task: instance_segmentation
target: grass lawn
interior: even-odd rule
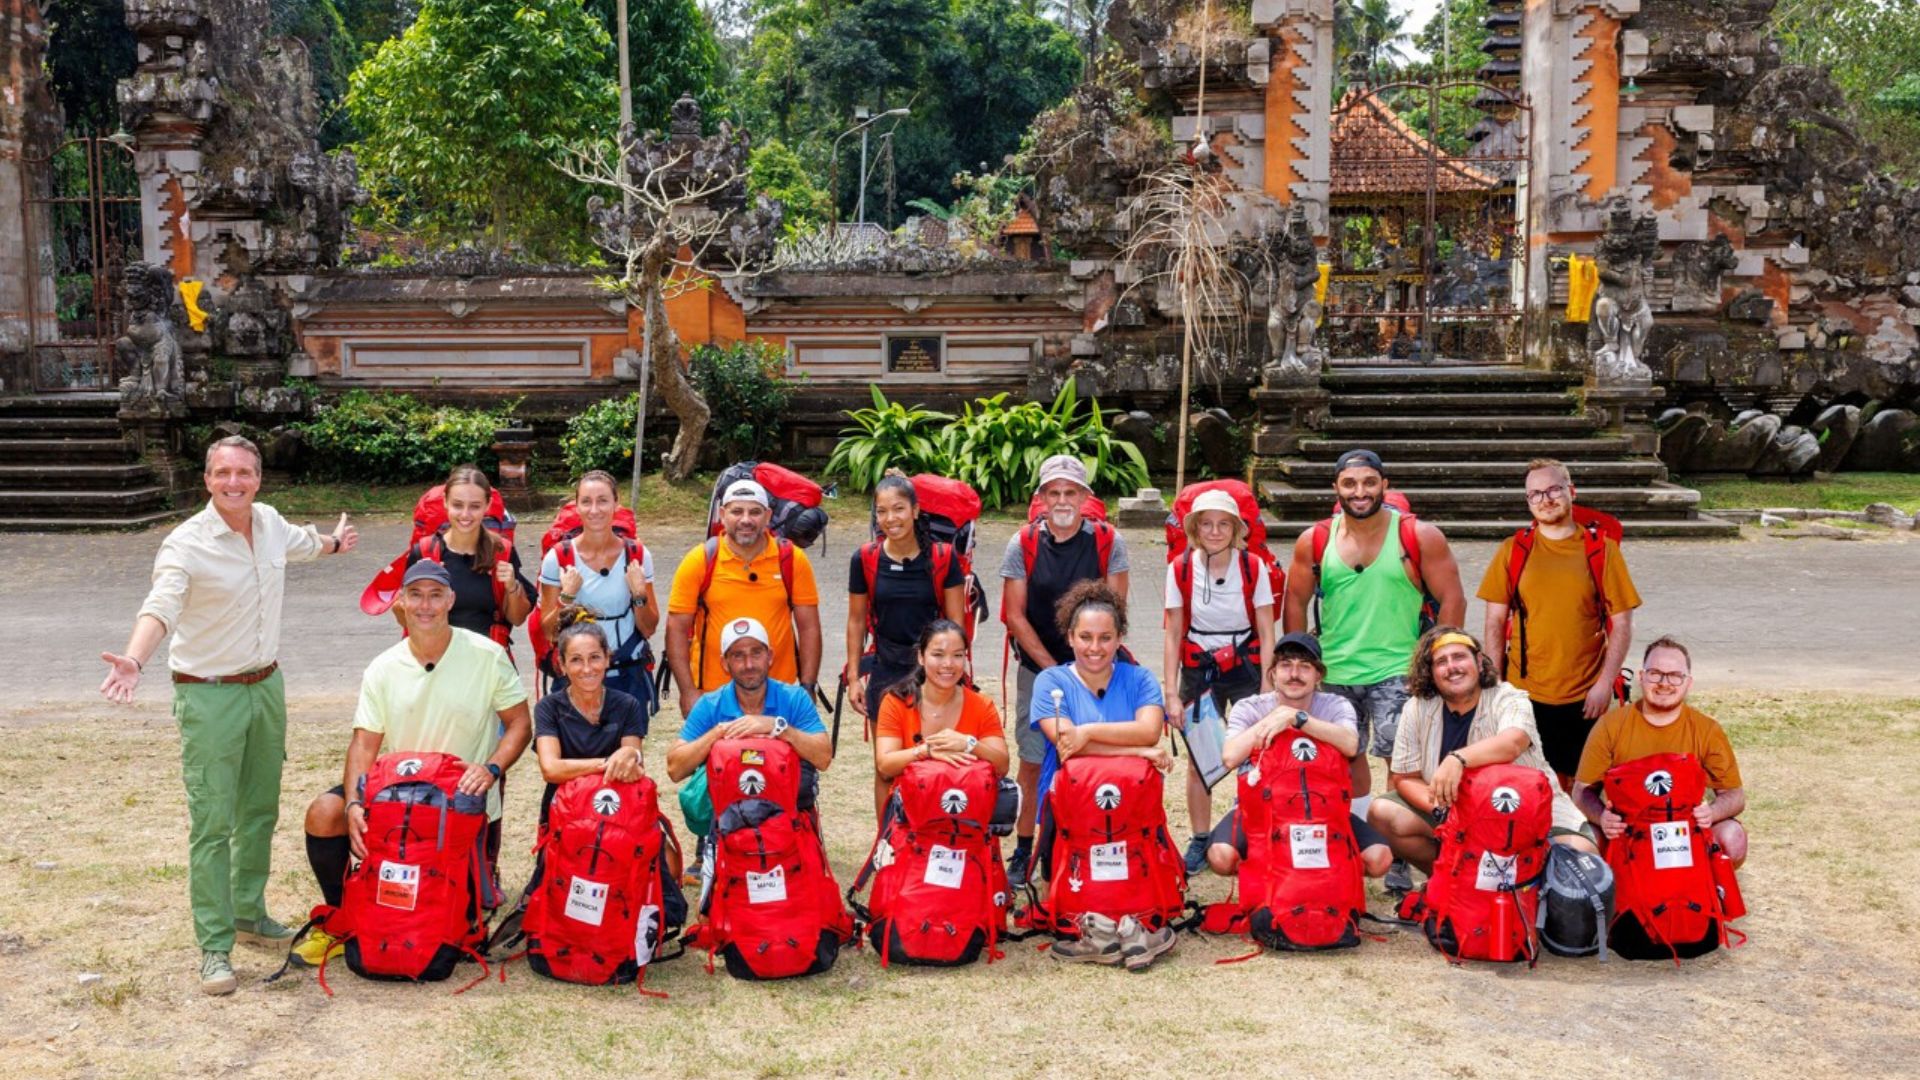
[[[176,735],[163,705],[18,706],[0,716],[0,816],[21,826],[0,839],[0,984],[7,988],[0,1076],[485,1076],[654,1075],[730,1077],[1502,1076],[1910,1076],[1920,903],[1907,871],[1920,855],[1920,823],[1897,808],[1920,805],[1920,700],[1808,692],[1719,694],[1699,702],[1727,725],[1749,792],[1753,858],[1742,874],[1749,944],[1683,965],[1544,958],[1538,966],[1448,965],[1417,933],[1391,931],[1343,953],[1247,955],[1243,939],[1183,934],[1177,950],[1143,975],[1055,963],[1032,942],[1004,942],[1005,959],[960,970],[882,968],[870,950],[845,952],[830,974],[779,984],[735,982],[693,954],[652,968],[646,983],[668,999],[546,981],[515,962],[506,977],[455,996],[455,983],[415,986],[361,981],[339,963],[328,969],[332,999],[305,973],[262,987],[281,956],[249,945],[234,954],[243,989],[218,1001],[198,994],[185,884],[186,826]],[[353,697],[343,692],[294,699],[269,903],[285,919],[316,901],[299,835],[308,797],[337,780]],[[855,731],[824,780],[821,802],[829,853],[845,887],[873,838],[869,749]],[[516,886],[527,874],[539,780],[528,758],[511,774],[504,873]],[[670,708],[657,719],[645,756],[670,816],[679,817],[660,759],[677,718]],[[1168,818],[1184,840],[1183,784],[1168,784]],[[1228,882],[1205,875],[1191,889],[1203,902],[1226,898]]]
[[[1702,495],[1701,510],[1785,507],[1795,507],[1858,511],[1873,502],[1886,502],[1909,514],[1920,511],[1920,474],[1865,472],[1834,475],[1831,479],[1798,481],[1734,479],[1706,479],[1695,481],[1676,475],[1674,482],[1697,488]]]

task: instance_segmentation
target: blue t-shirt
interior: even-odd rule
[[[1033,730],[1042,730],[1041,719],[1055,715],[1051,691],[1058,689],[1064,692],[1060,711],[1075,724],[1113,723],[1133,720],[1138,709],[1150,705],[1164,707],[1164,697],[1158,682],[1148,670],[1138,665],[1116,661],[1110,681],[1103,695],[1097,697],[1079,678],[1072,664],[1057,665],[1040,672],[1034,680],[1028,723]],[[1038,789],[1044,799],[1059,765],[1056,749],[1050,739],[1046,747]]]
[[[766,686],[766,698],[761,714],[787,720],[794,728],[808,733],[825,734],[826,730],[811,695],[799,686],[770,679]],[[703,695],[686,718],[680,736],[685,741],[695,741],[716,727],[745,715],[736,696],[732,681]]]
[[[629,560],[624,545],[606,574],[601,574],[580,563],[575,564],[582,573],[582,585],[575,602],[592,612],[607,634],[610,645],[617,654],[636,632],[637,624],[631,606],[635,598],[629,590],[625,576]],[[558,587],[561,581],[557,544],[543,556],[539,578],[540,584]],[[651,549],[643,549],[642,563],[644,579],[650,583],[655,579]]]

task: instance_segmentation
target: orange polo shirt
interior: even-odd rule
[[[805,552],[795,547],[792,557],[792,582],[783,581],[775,541],[771,539],[750,563],[742,561],[723,537],[716,542],[716,564],[705,598],[706,613],[700,613],[700,585],[706,569],[705,544],[694,547],[682,560],[674,575],[667,607],[668,613],[694,615],[690,659],[699,690],[706,692],[730,681],[721,660],[720,639],[722,630],[731,619],[750,618],[760,621],[768,630],[773,657],[770,677],[790,684],[798,681],[794,623],[787,595],[790,584],[793,606],[818,606],[819,599],[812,569]]]

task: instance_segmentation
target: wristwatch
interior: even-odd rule
[[[496,782],[503,779],[503,769],[497,764],[490,761],[485,764],[485,767],[493,777]]]
[[[774,717],[772,726],[771,737],[776,738],[781,738],[790,726],[788,720],[783,717]]]
[[[1310,718],[1308,713],[1303,710],[1296,710],[1293,722],[1290,726],[1296,730],[1300,730]]]
[[[979,741],[977,737],[970,735],[966,735],[965,750],[968,754],[974,753]]]

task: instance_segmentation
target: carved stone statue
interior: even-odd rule
[[[1651,280],[1653,260],[1658,251],[1657,224],[1652,216],[1636,216],[1628,206],[1617,206],[1611,211],[1608,228],[1601,240],[1597,254],[1599,289],[1588,328],[1587,349],[1597,381],[1604,385],[1651,382],[1651,372],[1642,359],[1654,320],[1647,296]]]
[[[1671,304],[1672,310],[1689,312],[1714,311],[1720,307],[1721,275],[1739,266],[1739,259],[1728,237],[1722,233],[1706,243],[1694,242],[1681,245],[1674,253],[1672,263],[1674,289]]]
[[[1319,275],[1317,251],[1303,210],[1298,204],[1291,210],[1285,231],[1271,237],[1273,291],[1270,299],[1267,326],[1269,357],[1263,376],[1269,386],[1315,384],[1325,363],[1325,352],[1314,344],[1315,333],[1322,318],[1323,306],[1313,298]]]
[[[183,401],[185,390],[181,347],[178,338],[174,279],[168,267],[136,261],[125,268],[123,279],[125,293],[126,329],[114,346],[120,368],[130,373],[120,383],[121,409],[166,412]]]

